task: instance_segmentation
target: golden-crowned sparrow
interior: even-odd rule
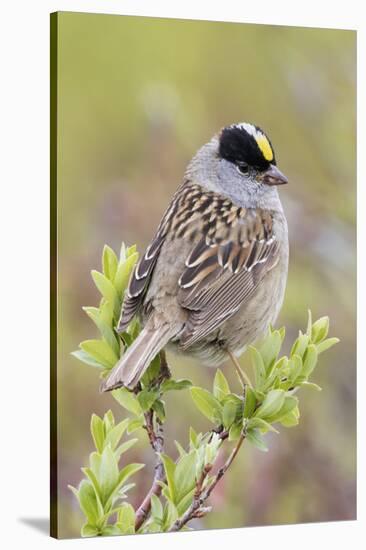
[[[164,215],[151,243],[133,271],[125,297],[117,330],[124,331],[134,316],[138,315],[144,327],[102,385],[102,392],[123,386],[133,389],[156,354],[166,346],[199,359],[203,363],[216,366],[231,356],[235,363],[235,357],[242,353],[246,346],[262,336],[277,317],[283,301],[288,269],[288,236],[286,220],[278,194],[277,185],[286,183],[287,179],[276,166],[275,154],[267,135],[258,127],[244,122],[226,127],[199,150],[189,164],[182,182]]]

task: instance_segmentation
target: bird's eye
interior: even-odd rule
[[[246,164],[242,163],[237,165],[237,171],[242,175],[247,175],[249,172],[249,166]]]

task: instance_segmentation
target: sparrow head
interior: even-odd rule
[[[229,198],[235,203],[247,207],[281,208],[277,190],[278,185],[285,184],[288,180],[277,167],[274,150],[270,141],[266,134],[258,127],[248,123],[239,123],[225,127],[200,149],[188,165],[185,176],[185,181],[193,181],[200,184],[205,189],[223,194]]]
[[[239,123],[223,128],[219,135],[218,144],[218,157],[224,161],[230,163],[242,178],[244,185],[247,180],[268,186],[286,184],[288,180],[277,167],[274,150],[270,141],[266,134],[257,126],[247,123]]]

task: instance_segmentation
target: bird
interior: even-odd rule
[[[268,136],[260,127],[250,123],[244,122],[225,126],[200,148],[188,164],[183,178],[161,220],[154,237],[134,268],[123,301],[117,332],[124,332],[135,316],[140,320],[142,328],[137,338],[125,352],[101,385],[101,392],[109,391],[122,387],[134,389],[155,356],[166,349],[195,358],[205,365],[216,367],[230,359],[238,369],[238,358],[248,346],[264,336],[269,326],[275,322],[282,306],[286,287],[289,257],[288,226],[277,188],[289,181],[277,166],[274,149]]]

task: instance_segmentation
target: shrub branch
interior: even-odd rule
[[[159,497],[162,491],[161,481],[165,481],[165,471],[161,456],[164,451],[164,441],[163,424],[156,416],[153,410],[150,409],[144,413],[145,423],[144,427],[147,432],[150,444],[157,457],[157,461],[155,467],[153,482],[150,489],[137,509],[135,519],[135,532],[141,527],[149,515],[151,508],[151,500],[153,495]],[[164,381],[169,379],[171,375],[164,350],[160,351],[160,371],[155,381],[159,387]]]
[[[151,410],[144,414],[146,423],[145,426],[147,431],[149,440],[152,448],[157,456],[157,461],[155,467],[155,471],[152,485],[136,512],[135,521],[135,530],[137,531],[142,525],[150,513],[152,495],[160,496],[162,489],[160,482],[165,480],[165,473],[163,463],[160,457],[160,453],[164,452],[164,440],[162,423],[157,418],[156,423],[156,428],[154,428],[154,412]]]
[[[257,347],[249,346],[248,353],[252,367],[251,380],[246,376],[235,356],[231,355],[241,386],[239,394],[232,390],[223,372],[218,368],[215,374],[212,391],[193,384],[189,379],[172,379],[164,352],[154,359],[132,392],[123,387],[112,392],[112,396],[127,412],[128,416],[117,423],[111,410],[102,417],[92,414],[90,429],[95,449],[90,455],[88,467],[82,468],[84,476],[77,488],[70,486],[85,517],[80,533],[85,537],[152,532],[180,531],[193,519],[205,516],[212,509],[206,502],[237,456],[244,440],[262,451],[267,451],[265,436],[268,431],[279,433],[277,428],[290,428],[298,425],[300,416],[298,389],[303,388],[322,389],[310,380],[320,356],[339,341],[334,337],[328,338],[329,317],[323,317],[314,322],[309,311],[306,332],[300,331],[288,354],[281,353],[285,335],[285,328],[275,329],[270,326],[264,340]],[[99,370],[101,378],[106,378],[126,347],[132,345],[140,330],[139,320],[135,319],[121,336],[116,331],[123,299],[131,272],[139,256],[135,246],[127,248],[123,243],[119,258],[109,246],[104,247],[102,259],[103,272],[92,270],[92,277],[101,295],[99,307],[85,307],[84,311],[95,324],[101,338],[85,340],[73,354],[79,360]],[[166,416],[164,395],[168,392],[188,389],[196,408],[211,422],[211,429],[205,433],[197,433],[192,425],[189,429],[189,443],[186,449],[175,440],[179,457],[173,458],[165,454],[163,425]],[[154,472],[150,488],[136,510],[126,499],[127,493],[135,484],[126,482],[146,464],[130,463],[124,454],[139,440],[134,438],[121,442],[124,436],[142,428],[146,431],[151,448],[156,457]],[[227,445],[227,439],[234,446],[225,463],[219,467],[220,448]],[[124,344],[121,351],[121,337]]]
[[[203,507],[203,505],[209,497],[236,457],[240,449],[245,438],[245,431],[243,430],[234,448],[225,463],[218,471],[207,487],[204,487],[206,478],[214,465],[208,464],[205,466],[200,477],[196,483],[196,489],[193,500],[190,506],[182,516],[176,520],[169,530],[171,532],[180,531],[191,519],[203,517],[207,513],[211,511],[212,507]]]

